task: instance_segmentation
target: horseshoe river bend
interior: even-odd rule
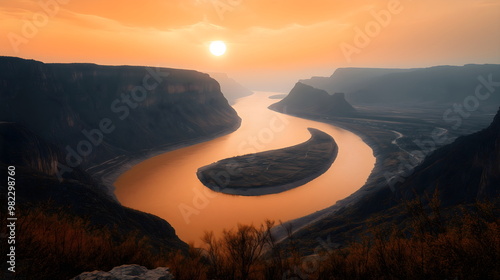
[[[277,221],[285,221],[305,216],[328,207],[355,192],[364,185],[374,166],[375,160],[372,149],[355,134],[346,130],[324,123],[294,117],[269,110],[268,106],[278,101],[269,97],[278,93],[258,92],[250,96],[239,99],[233,106],[242,120],[241,126],[234,132],[209,141],[167,152],[140,162],[118,177],[114,184],[116,197],[125,206],[159,216],[169,222],[175,229],[178,236],[185,242],[192,242],[198,245],[205,231],[213,231],[217,236],[225,229],[234,228],[238,223],[259,225],[267,219]],[[306,128],[315,128],[327,133],[334,138],[339,148],[336,160],[327,171],[315,179],[299,187],[281,193],[259,196],[237,196],[215,192],[203,185],[196,176],[198,168],[226,158],[252,153],[288,147],[307,141],[311,135]]]

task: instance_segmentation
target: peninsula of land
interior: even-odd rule
[[[197,176],[204,185],[215,191],[228,194],[251,196],[255,196],[278,193],[298,187],[316,178],[328,170],[336,158],[338,151],[338,146],[331,136],[317,129],[308,128],[311,138],[306,142],[286,148],[251,154],[224,159],[198,169]]]

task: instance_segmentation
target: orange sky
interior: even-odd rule
[[[0,0],[0,45],[1,55],[16,56],[50,62],[88,62],[117,65],[147,65],[194,69],[207,72],[225,72],[251,88],[288,91],[298,79],[318,75],[329,75],[338,67],[358,66],[363,67],[421,67],[446,64],[459,65],[470,63],[500,63],[500,0],[344,0],[321,0],[309,1],[287,0],[127,0],[116,1],[96,0]],[[224,40],[228,46],[228,52],[219,58],[208,53],[208,43],[213,40]],[[358,30],[362,30],[369,40],[355,39]],[[390,19],[377,22],[374,15],[390,15]],[[47,3],[44,8],[39,3]]]

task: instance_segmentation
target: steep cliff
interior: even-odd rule
[[[45,64],[41,62],[10,57],[0,57],[0,121],[18,123],[32,131],[41,138],[58,147],[64,152],[61,164],[70,168],[79,167],[85,169],[122,155],[136,155],[162,146],[166,146],[181,142],[207,138],[236,129],[239,125],[240,119],[223,96],[218,83],[207,75],[195,71],[148,67],[118,66],[102,66],[91,64]]]

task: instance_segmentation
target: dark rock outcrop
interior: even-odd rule
[[[76,277],[70,280],[127,280],[131,279],[138,280],[173,280],[174,278],[172,274],[170,274],[169,269],[160,267],[153,270],[149,270],[145,267],[137,265],[125,265],[113,268],[110,272],[96,271],[83,273]]]
[[[282,100],[270,106],[270,108],[281,112],[285,112],[291,114],[305,114],[316,115],[339,116],[347,116],[355,114],[356,110],[346,101],[344,93],[336,93],[332,95],[323,90],[298,82],[287,96]]]
[[[17,123],[5,122],[0,122],[0,164],[9,165],[25,170],[25,172],[38,176],[47,176],[58,180],[58,163],[64,161],[64,152],[57,146],[46,141],[27,128]],[[96,186],[100,185],[89,174],[78,167],[74,167],[71,172],[67,174],[66,178],[79,181],[86,184]],[[26,186],[27,189],[33,186]]]

